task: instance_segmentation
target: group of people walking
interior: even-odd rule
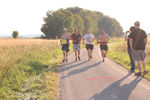
[[[130,30],[125,32],[125,40],[127,40],[127,42],[128,52],[131,64],[131,69],[130,69],[133,73],[136,67],[135,60],[137,63],[138,73],[134,74],[140,76],[142,74],[141,69],[141,63],[143,67],[144,72],[143,70],[143,75],[147,73],[145,66],[145,57],[146,57],[145,53],[145,49],[147,42],[147,36],[144,30],[140,29],[140,22],[138,21],[137,20],[134,24],[134,26],[130,27]]]
[[[147,42],[147,36],[144,30],[140,29],[140,22],[138,21],[137,20],[134,24],[134,26],[130,27],[130,30],[125,32],[125,39],[127,42],[127,44],[128,52],[131,64],[131,68],[130,71],[134,72],[136,67],[135,61],[137,61],[137,67],[139,71],[139,72],[134,75],[136,75],[140,76],[142,74],[141,67],[141,63],[144,69],[143,74],[146,74],[147,72],[145,66],[145,57],[146,57],[145,53],[145,49]],[[90,61],[92,58],[92,54],[94,46],[93,43],[95,39],[94,35],[90,32],[90,29],[88,29],[86,30],[86,34],[82,37],[77,28],[74,29],[74,33],[70,34],[65,27],[64,32],[61,37],[61,46],[62,44],[63,57],[64,57],[62,62],[68,61],[67,56],[68,56],[70,40],[72,40],[73,44],[73,49],[75,53],[75,61],[80,60],[81,60],[80,53],[80,48],[81,41],[83,41],[82,44],[86,46],[88,59]],[[101,54],[103,62],[105,61],[105,58],[107,54],[108,49],[108,45],[109,36],[104,32],[106,31],[102,29],[100,32],[100,34],[96,40],[96,42],[100,44],[100,46]]]
[[[77,28],[74,29],[74,33],[70,34],[65,27],[64,32],[61,37],[61,40],[60,41],[62,46],[63,56],[64,57],[62,62],[68,61],[67,56],[69,51],[69,47],[70,41],[68,40],[72,40],[73,45],[73,49],[75,53],[75,61],[80,60],[81,60],[80,54],[81,42],[82,40],[83,45],[87,46],[86,47],[88,59],[90,61],[92,58],[92,53],[94,48],[94,44],[93,43],[95,39],[94,35],[90,32],[90,29],[88,29],[86,30],[86,34],[82,37]],[[107,34],[106,34],[104,30],[101,30],[100,34],[96,40],[98,41],[96,42],[100,44],[100,48],[102,55],[103,62],[106,60],[104,59],[106,56],[108,49],[107,43],[108,43],[109,38]]]

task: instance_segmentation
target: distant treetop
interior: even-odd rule
[[[92,11],[76,7],[71,7],[73,8],[61,9],[60,9],[56,11],[48,11],[46,15],[47,16],[43,18],[45,23],[43,25],[41,28],[41,31],[45,34],[46,38],[56,38],[56,37],[60,38],[61,34],[62,32],[63,34],[63,28],[66,27],[71,34],[76,26],[77,27],[79,31],[82,35],[86,33],[85,32],[86,28],[90,28],[91,32],[96,36],[98,36],[100,30],[103,29],[107,32],[109,36],[118,37],[122,36],[123,34],[123,30],[119,23],[116,19],[112,18],[111,18],[108,16],[103,15],[103,13],[95,11]]]

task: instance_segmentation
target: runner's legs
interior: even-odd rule
[[[103,61],[104,59],[104,50],[101,50],[101,54]]]
[[[78,57],[80,57],[80,50],[78,50]]]
[[[145,60],[141,61],[144,71],[146,71],[145,64]]]
[[[75,51],[75,58],[77,58],[77,53],[79,52]]]
[[[139,61],[137,61],[137,64],[139,72],[141,72],[141,62]]]

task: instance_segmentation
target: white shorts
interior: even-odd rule
[[[80,50],[80,44],[73,44],[73,50],[75,51]]]

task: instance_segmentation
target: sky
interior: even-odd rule
[[[43,34],[40,30],[42,26],[43,22],[43,17],[45,17],[47,11],[51,10],[55,11],[61,8],[75,7],[79,6],[78,7],[94,11],[98,11],[103,13],[104,14],[116,19],[120,24],[122,26],[123,30],[124,31],[128,30],[132,25],[133,27],[134,22],[138,20],[141,24],[141,28],[145,30],[148,33],[150,33],[150,6],[150,1],[148,0],[0,0],[0,37],[5,36],[11,36],[13,30],[18,30],[20,35],[28,36],[33,35],[39,35]]]

